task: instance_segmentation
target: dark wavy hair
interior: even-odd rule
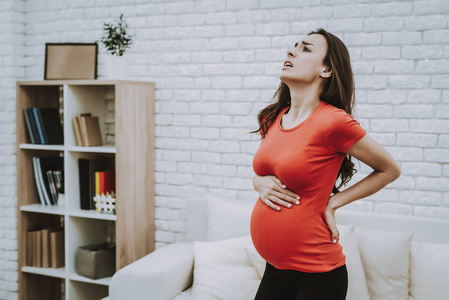
[[[319,97],[321,101],[324,101],[334,106],[343,110],[352,116],[352,112],[355,101],[355,90],[353,74],[351,66],[349,52],[343,42],[336,36],[319,27],[316,31],[311,31],[306,35],[317,34],[321,34],[327,39],[327,52],[323,60],[323,64],[331,68],[333,75],[326,79]],[[258,112],[259,129],[249,133],[260,133],[263,140],[270,126],[282,110],[286,107],[291,105],[290,91],[288,87],[285,83],[281,82],[273,97],[274,102]],[[336,180],[341,177],[341,182],[337,188],[335,182],[332,192],[334,194],[338,193],[341,186],[346,185],[357,171],[354,167],[354,163],[351,160],[351,156],[347,154],[344,159]]]

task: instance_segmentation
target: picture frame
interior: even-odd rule
[[[97,79],[98,43],[46,43],[45,54],[44,80],[66,80]]]

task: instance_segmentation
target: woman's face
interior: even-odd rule
[[[320,34],[312,34],[307,36],[295,44],[294,48],[287,50],[287,57],[279,77],[281,81],[288,85],[309,84],[320,79],[320,77],[330,77],[330,69],[322,63],[327,51],[327,42],[325,37]]]

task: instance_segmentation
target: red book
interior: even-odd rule
[[[100,185],[101,185],[100,189],[100,193],[104,195],[108,192],[111,194],[111,192],[115,192],[115,170],[111,170],[109,171],[104,171],[100,173]]]

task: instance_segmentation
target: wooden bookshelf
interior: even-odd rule
[[[155,177],[155,129],[154,118],[155,110],[154,95],[155,87],[153,82],[101,80],[50,80],[45,81],[17,81],[16,129],[17,135],[17,181],[19,288],[19,299],[24,300],[44,299],[97,300],[108,296],[110,277],[94,280],[78,275],[75,270],[75,254],[78,247],[106,241],[107,229],[113,227],[115,231],[116,253],[116,270],[121,268],[153,251],[155,247]],[[100,156],[110,157],[115,162],[116,178],[116,216],[80,209],[80,198],[78,170],[78,158],[96,158]],[[55,226],[64,226],[65,266],[62,268],[39,268],[26,265],[26,231]],[[65,193],[63,203],[53,206],[45,206],[40,204],[31,161],[34,156],[54,155],[58,154],[64,157],[64,173]],[[58,108],[63,110],[64,145],[42,145],[32,144],[28,136],[22,110],[29,107],[50,108]],[[99,118],[104,143],[107,142],[106,133],[107,128],[114,133],[113,143],[98,147],[81,147],[77,145],[71,121],[72,117],[82,112],[90,112]],[[113,90],[114,108],[106,107]],[[112,111],[115,122],[107,121]]]

